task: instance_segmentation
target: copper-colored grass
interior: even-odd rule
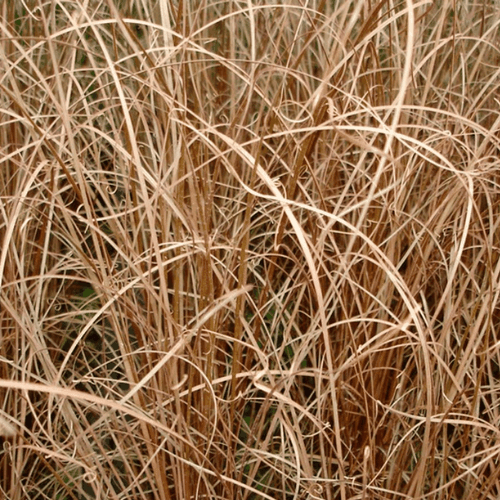
[[[500,217],[499,12],[494,2],[406,1],[173,2],[145,0],[63,1],[0,1],[0,441],[0,496],[10,500],[157,499],[318,500],[499,499],[500,409]]]

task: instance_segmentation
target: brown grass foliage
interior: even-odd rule
[[[275,2],[111,0],[0,0],[0,433],[0,492],[5,499],[161,499],[308,499],[497,499],[500,494],[499,224],[500,220],[499,10],[495,2],[323,0]]]

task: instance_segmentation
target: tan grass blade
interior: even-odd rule
[[[1,415],[0,417],[0,436],[7,437],[12,437],[17,433],[17,429],[3,417]]]

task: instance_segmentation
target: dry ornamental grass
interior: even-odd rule
[[[0,440],[0,497],[12,500],[189,500],[354,500],[483,500],[499,498],[500,410],[500,183],[500,11],[496,2],[330,0],[221,2],[156,0],[0,0]]]

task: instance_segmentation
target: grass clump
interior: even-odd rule
[[[1,413],[0,492],[8,499],[380,499],[498,499],[499,409],[499,130],[498,97],[500,16],[492,3],[454,2],[212,2],[33,0],[0,3],[0,361]]]

